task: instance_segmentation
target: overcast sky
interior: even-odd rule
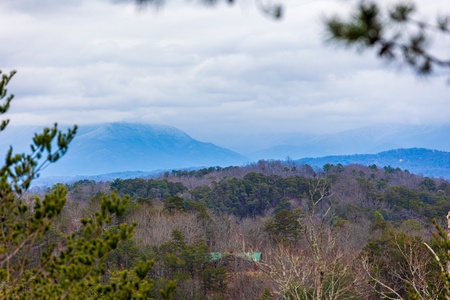
[[[5,71],[16,69],[18,73],[8,89],[16,95],[9,115],[13,124],[49,125],[58,122],[64,124],[86,124],[123,121],[162,124],[178,127],[197,139],[216,142],[221,137],[236,133],[287,132],[302,132],[325,133],[380,123],[404,123],[409,124],[448,123],[450,112],[450,85],[446,84],[450,72],[426,80],[418,79],[408,70],[399,70],[375,59],[372,52],[360,54],[326,44],[322,18],[334,12],[346,12],[351,1],[335,0],[300,0],[284,1],[285,15],[281,21],[274,21],[260,13],[250,0],[240,5],[209,8],[191,4],[187,1],[173,1],[157,12],[151,9],[139,10],[133,5],[113,4],[113,0],[5,0],[0,3],[0,70]],[[450,11],[447,0],[422,1],[427,13]],[[442,46],[447,54],[450,47],[448,39]]]

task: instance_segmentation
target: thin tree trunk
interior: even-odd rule
[[[447,239],[449,239],[450,241],[450,210],[447,215],[448,226],[447,231]],[[450,260],[448,259],[447,258],[446,266],[446,270],[449,275],[450,273]],[[450,248],[448,251],[448,255],[450,256]]]
[[[317,300],[321,300],[322,298],[322,289],[324,273],[323,266],[321,265],[319,265],[318,270],[318,278],[317,289],[316,294]]]

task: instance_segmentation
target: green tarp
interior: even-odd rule
[[[243,252],[239,253],[221,252],[212,252],[210,253],[211,261],[216,261],[221,259],[225,256],[233,256],[248,260],[249,261],[255,262],[259,262],[261,259],[261,252]]]

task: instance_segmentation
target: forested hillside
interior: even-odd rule
[[[296,161],[297,163],[304,164],[308,164],[314,166],[322,166],[328,163],[331,164],[355,164],[385,166],[389,165],[396,168],[406,169],[413,173],[433,177],[443,177],[449,180],[450,176],[450,152],[419,148],[411,148],[407,149],[394,149],[374,154],[366,154],[344,155],[329,156],[313,158],[304,158]]]
[[[443,261],[447,260],[442,237],[431,234],[437,232],[433,220],[442,225],[450,208],[450,184],[447,180],[422,177],[397,168],[355,165],[327,165],[316,171],[308,165],[298,165],[293,162],[261,161],[243,167],[214,167],[191,171],[177,170],[163,174],[160,178],[115,180],[101,183],[84,180],[67,185],[68,202],[58,220],[34,250],[42,251],[52,243],[58,244],[60,235],[78,232],[82,226],[81,219],[92,214],[98,209],[102,196],[117,191],[120,196],[128,195],[132,201],[128,203],[124,215],[114,220],[113,225],[137,222],[133,239],[121,244],[106,260],[107,274],[135,267],[140,260],[151,259],[156,262],[150,272],[157,291],[173,278],[177,283],[173,299],[378,299],[389,296],[398,299],[443,299],[446,284],[434,255],[423,242],[427,243]],[[39,194],[47,191],[36,189],[32,192]]]

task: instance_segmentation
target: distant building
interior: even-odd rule
[[[229,272],[234,272],[254,270],[258,269],[257,263],[261,261],[262,253],[260,252],[238,252],[234,253],[232,250],[228,252],[210,252],[210,258],[211,262],[218,266],[225,266]]]

